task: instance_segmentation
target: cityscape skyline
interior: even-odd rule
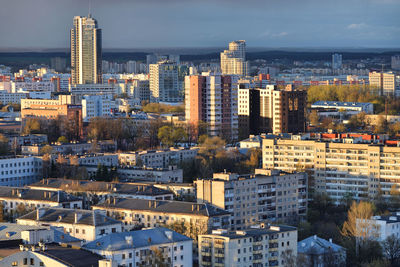
[[[147,3],[136,1],[119,1],[118,5],[113,5],[102,0],[92,1],[91,12],[104,32],[103,47],[114,49],[173,47],[222,47],[231,40],[245,39],[250,47],[378,47],[382,48],[397,47],[400,42],[400,25],[395,16],[400,7],[400,2],[391,0],[381,1],[372,0],[366,1],[354,0],[343,2],[345,8],[337,8],[341,3],[323,3],[313,0],[304,1],[300,4],[293,1],[287,0],[287,5],[256,0],[245,3],[227,0],[217,4],[207,1],[200,3],[192,1],[185,3],[179,0],[166,3],[154,0]],[[87,15],[89,5],[88,1],[76,1],[68,2],[43,0],[33,3],[23,0],[6,3],[0,13],[0,23],[8,27],[0,27],[0,35],[11,37],[3,39],[0,43],[2,49],[13,47],[14,49],[29,48],[33,49],[46,48],[67,48],[69,42],[67,33],[71,25],[70,18],[79,15]],[[196,10],[195,15],[190,15],[192,10]],[[22,3],[26,8],[19,10]]]

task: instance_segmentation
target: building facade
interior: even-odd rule
[[[213,179],[196,180],[197,200],[198,203],[208,203],[232,213],[231,220],[232,228],[238,230],[246,228],[259,223],[274,221],[285,221],[290,222],[298,220],[301,217],[306,215],[307,205],[307,175],[304,173],[285,173],[278,171],[258,169],[255,175],[241,175],[229,173],[214,173]]]
[[[361,143],[355,143],[356,139],[350,138],[336,140],[336,142],[326,142],[318,140],[303,140],[298,136],[294,136],[290,139],[279,138],[263,139],[262,148],[263,168],[273,168],[288,171],[292,171],[300,169],[306,170],[310,173],[311,185],[316,193],[327,193],[331,199],[338,203],[346,196],[350,195],[356,200],[367,200],[373,198],[380,190],[384,197],[389,197],[392,186],[400,184],[398,179],[400,174],[400,147],[392,147],[380,145]]]
[[[98,26],[97,21],[89,15],[88,17],[75,16],[73,22],[73,27],[71,30],[71,84],[91,84],[102,83],[102,33]]]
[[[209,135],[214,136],[221,136],[233,141],[238,138],[238,123],[237,100],[237,83],[238,77],[234,75],[228,76],[218,74],[204,73],[201,75],[193,75],[185,77],[185,117],[187,122],[197,125],[201,123],[206,123],[208,128]]]
[[[264,88],[254,88],[238,89],[238,106],[239,128],[243,131],[242,136],[247,136],[251,134],[257,135],[261,133],[296,133],[305,131],[306,121],[305,116],[306,100],[307,92],[302,90],[296,90],[291,87],[281,90],[277,89],[275,85],[268,85]]]
[[[255,267],[274,266],[287,266],[283,254],[288,252],[296,258],[297,252],[297,230],[295,227],[283,226],[270,226],[261,224],[258,228],[250,228],[238,231],[214,230],[211,234],[199,236],[199,266],[203,267],[208,266],[230,267],[231,266],[246,267],[251,266]]]
[[[42,162],[42,158],[32,157],[23,157],[19,158],[8,158],[0,159],[0,186],[22,186],[30,184],[35,182],[42,178],[43,169]]]
[[[246,44],[244,40],[233,41],[233,42],[229,43],[229,50],[224,50],[224,52],[221,52],[220,57],[221,70],[224,75],[237,75],[244,76],[248,75],[249,67],[249,63],[246,59]]]
[[[181,102],[183,99],[183,94],[180,89],[178,78],[178,67],[176,63],[177,62],[165,60],[167,61],[162,61],[155,64],[149,64],[149,76],[150,98],[151,102]]]

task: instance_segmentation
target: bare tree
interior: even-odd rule
[[[400,265],[400,239],[394,235],[391,235],[384,240],[382,244],[383,252],[386,257],[390,262],[392,266],[398,266],[399,263]]]

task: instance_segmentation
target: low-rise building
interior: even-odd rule
[[[96,150],[100,152],[114,152],[117,146],[115,141],[107,140],[103,141],[99,141],[96,143],[88,143],[84,142],[78,143],[59,143],[51,144],[52,149],[53,153],[70,154],[85,154],[91,151]],[[41,150],[44,144],[38,144],[34,145],[25,145],[21,147],[21,153],[24,155],[41,155]]]
[[[189,160],[193,160],[197,155],[198,151],[198,148],[192,148],[188,149],[184,148],[170,148],[170,149],[135,152],[125,153],[119,153],[118,157],[120,164],[124,165],[137,166],[144,166],[154,168],[167,168],[171,165],[176,165],[184,162]]]
[[[166,201],[135,199],[125,199],[113,198],[99,205],[93,206],[93,210],[102,210],[106,212],[108,216],[111,216],[122,221],[125,225],[133,228],[137,226],[150,227],[157,227],[170,224],[178,223],[182,223],[188,227],[194,227],[200,232],[206,233],[213,229],[226,228],[230,228],[230,213],[221,209],[208,204],[200,204],[178,201]]]
[[[50,226],[63,227],[64,231],[74,237],[82,240],[83,242],[92,241],[108,234],[122,232],[122,223],[106,216],[100,212],[85,210],[66,209],[58,208],[40,208],[17,219],[17,223],[23,225],[35,225],[44,226],[42,225]]]
[[[133,184],[125,183],[105,182],[85,180],[57,179],[43,179],[43,180],[29,186],[30,188],[37,189],[43,189],[53,191],[63,191],[73,193],[85,194],[87,199],[90,200],[97,198],[97,202],[102,202],[110,197],[133,198],[156,200],[172,200],[174,195],[173,192],[159,188],[151,184]]]
[[[70,247],[55,245],[45,245],[37,246],[25,245],[20,247],[20,251],[12,253],[12,254],[0,260],[0,266],[38,266],[51,267],[55,266],[60,267],[85,267],[90,266],[97,267],[116,267],[116,264],[109,260],[105,260],[100,256],[94,253],[75,247]]]
[[[172,230],[165,228],[153,228],[142,230],[111,234],[91,242],[84,245],[83,248],[105,257],[107,259],[111,259],[116,262],[119,266],[155,266],[158,264],[168,266],[177,266],[191,267],[193,263],[192,256],[192,246],[193,240]]]
[[[0,186],[0,200],[3,205],[3,211],[9,213],[20,209],[25,210],[32,210],[43,207],[58,207],[67,208],[82,209],[82,199],[71,195],[61,191],[53,192],[55,191],[42,190],[14,187]]]
[[[211,234],[203,235],[199,235],[199,266],[203,267],[208,266],[222,266],[220,267],[241,266],[245,267],[250,266],[258,267],[269,266],[287,266],[285,260],[284,254],[291,255],[296,258],[297,252],[297,228],[288,226],[270,226],[261,224],[258,228],[250,228],[243,230],[232,231],[222,230],[214,230]]]
[[[333,243],[331,239],[328,241],[315,235],[298,242],[297,249],[298,258],[300,259],[304,266],[317,267],[340,266],[346,266],[346,249],[338,245]]]
[[[173,166],[168,166],[170,167],[166,169],[158,168],[152,168],[130,167],[117,167],[117,175],[120,181],[131,182],[140,181],[162,183],[183,183],[183,170],[177,168]],[[95,177],[97,171],[97,167],[91,166],[85,166],[89,177]]]
[[[400,238],[400,212],[395,212],[387,215],[373,216],[371,219],[367,220],[367,224],[371,225],[374,232],[371,233],[371,238],[377,239],[379,241],[383,241],[390,236],[394,235],[396,238]],[[356,226],[365,226],[365,222],[361,224]]]
[[[0,158],[0,186],[22,186],[30,184],[35,182],[39,180],[42,176],[43,169],[42,164],[42,159],[35,157],[13,157],[9,158]]]
[[[254,175],[240,175],[232,173],[214,173],[213,179],[200,179],[195,181],[197,193],[197,199],[198,203],[208,203],[232,213],[231,224],[234,229],[243,229],[255,224],[270,221],[283,221],[290,222],[298,220],[299,217],[306,215],[307,205],[307,173],[287,173],[276,170],[271,170],[257,169]]]
[[[367,103],[349,102],[329,101],[318,101],[311,105],[311,108],[330,109],[349,111],[354,111],[358,113],[360,112],[364,112],[368,114],[373,114],[373,104],[371,103]]]
[[[100,153],[97,153],[93,154],[86,154],[78,156],[78,163],[79,165],[90,166],[96,166],[100,165],[105,166],[118,166],[118,156],[117,154],[113,154],[107,153],[106,154]]]

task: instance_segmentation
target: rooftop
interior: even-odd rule
[[[37,253],[47,256],[63,263],[71,267],[96,267],[99,265],[98,261],[104,258],[87,250],[65,247],[56,245],[47,246],[47,248],[45,251],[38,251]]]
[[[382,221],[386,221],[387,224],[394,223],[399,223],[400,221],[400,212],[393,212],[393,213],[386,215],[377,216],[373,216],[373,219]]]
[[[31,188],[50,188],[62,190],[67,191],[71,190],[75,192],[89,191],[94,192],[106,192],[130,195],[146,195],[150,196],[159,195],[172,194],[170,191],[158,188],[152,185],[139,185],[135,184],[106,182],[83,180],[57,179],[43,179],[43,180],[34,184],[30,185]]]
[[[121,224],[121,222],[113,219],[99,212],[88,210],[62,209],[64,208],[40,208],[20,217],[17,220],[17,222],[21,220],[28,220],[51,223],[54,222],[68,224],[77,224],[95,226],[101,226],[108,225]]]
[[[127,232],[117,233],[110,234],[96,240],[88,243],[83,246],[83,248],[91,250],[100,250],[115,251],[133,248],[137,248],[177,242],[188,241],[192,240],[190,238],[169,229],[161,227],[156,228]]]
[[[209,217],[223,215],[230,213],[226,211],[208,204],[199,204],[190,202],[176,201],[164,201],[154,200],[132,199],[125,199],[115,198],[112,200],[107,201],[94,207],[102,208],[123,209],[130,210],[153,211],[153,212],[168,213],[187,214],[205,216]]]
[[[331,242],[321,238],[315,235],[307,238],[303,240],[298,242],[298,253],[309,254],[311,253],[314,254],[320,255],[333,252],[339,252],[346,249],[344,249],[344,248]]]
[[[228,231],[223,229],[221,230],[214,230],[211,235],[216,235],[230,238],[231,239],[238,239],[246,237],[254,237],[262,235],[273,234],[291,231],[295,231],[298,229],[295,227],[283,225],[278,225],[276,226],[266,226],[265,228],[256,226],[257,227],[242,230],[232,231]]]
[[[331,101],[318,101],[313,104],[312,105],[312,106],[316,105],[321,106],[328,106],[345,107],[366,107],[372,105],[372,103],[353,102],[349,102]]]
[[[33,189],[28,188],[14,187],[0,186],[0,198],[5,199],[3,198],[11,199],[32,200],[52,202],[61,203],[76,201],[82,200],[81,199],[67,193],[60,191],[56,192],[47,190]]]

